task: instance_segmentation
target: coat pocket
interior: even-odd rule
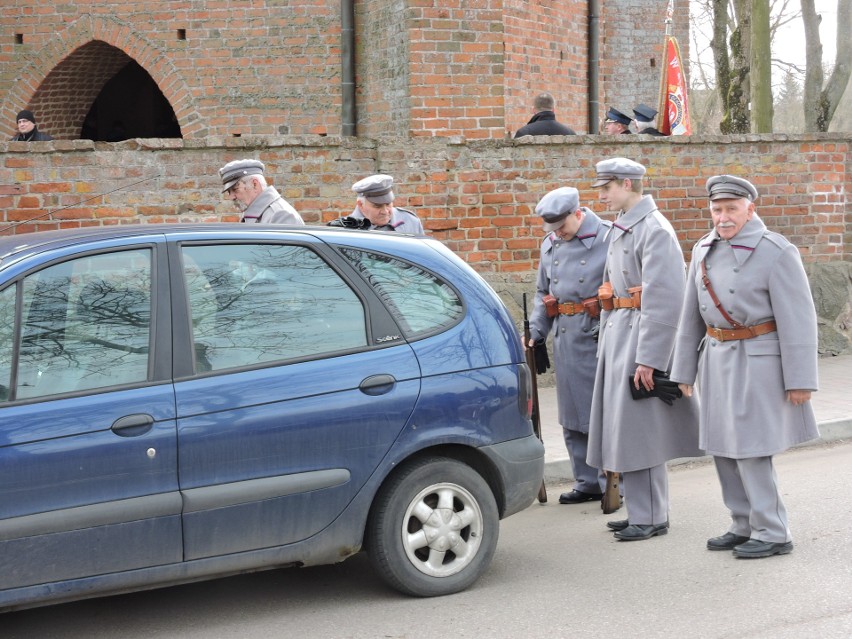
[[[747,340],[743,340],[744,347],[747,355],[751,356],[772,355],[781,355],[779,339],[749,339]]]

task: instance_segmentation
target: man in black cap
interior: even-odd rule
[[[422,223],[412,211],[394,206],[393,177],[388,175],[376,174],[358,181],[350,187],[357,195],[356,206],[351,215],[328,222],[328,226],[339,226],[364,230],[371,230],[394,231],[402,233],[423,234],[424,230]]]
[[[555,105],[555,101],[552,95],[548,93],[542,93],[535,98],[534,103],[534,108],[535,114],[526,125],[522,127],[515,133],[514,138],[519,138],[524,136],[547,135],[576,135],[575,131],[557,121],[554,111]]]
[[[606,114],[603,127],[606,135],[631,134],[629,127],[631,121],[630,117],[610,106]]]
[[[304,225],[304,221],[294,207],[287,202],[273,186],[268,185],[264,176],[265,166],[261,161],[250,159],[230,161],[218,171],[223,184],[223,190],[242,212],[242,222],[249,223]]]
[[[773,463],[773,455],[819,436],[810,398],[818,386],[818,342],[817,317],[808,281],[798,249],[780,234],[769,231],[754,209],[758,191],[752,183],[738,176],[720,175],[709,178],[706,184],[713,230],[694,245],[683,308],[680,316],[671,377],[688,397],[697,379],[701,393],[700,446],[714,458],[724,500],[732,520],[726,533],[707,540],[707,550],[730,551],[739,558],[760,558],[790,553],[794,547]]]
[[[636,132],[640,134],[655,136],[664,136],[664,134],[655,128],[655,118],[658,112],[654,109],[644,104],[640,104],[633,109]]]
[[[10,141],[49,141],[54,140],[52,136],[38,130],[34,115],[31,110],[23,110],[18,113],[16,120],[17,124],[18,134],[12,137]]]

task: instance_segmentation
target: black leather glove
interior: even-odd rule
[[[550,362],[544,338],[540,338],[535,341],[534,350],[534,354],[536,373],[541,374],[545,373],[550,367]]]
[[[371,225],[370,221],[366,218],[362,219],[350,216],[346,216],[331,221],[326,224],[329,226],[340,227],[363,230],[368,230]]]
[[[628,382],[632,398],[636,400],[652,397],[656,397],[668,405],[672,405],[675,399],[682,397],[682,392],[679,388],[677,383],[668,379],[668,373],[656,369],[653,374],[654,389],[650,391],[646,390],[640,381],[639,390],[634,386],[634,375],[628,375]]]
[[[596,343],[599,341],[600,325],[601,324],[597,323],[590,329],[589,334]]]

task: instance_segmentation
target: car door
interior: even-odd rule
[[[46,265],[24,264],[13,279],[0,283],[0,589],[23,587],[182,561],[180,506],[177,479],[174,395],[169,376],[170,324],[168,304],[157,304],[158,294],[169,294],[163,238],[147,238],[74,255],[67,251]]]
[[[175,251],[183,272],[174,289],[185,286],[190,312],[185,334],[175,333],[176,354],[183,343],[192,368],[176,375],[180,481],[185,503],[184,531],[186,559],[192,559],[292,543],[309,537],[331,523],[358,492],[404,427],[416,403],[420,386],[418,363],[385,309],[342,263],[335,263],[330,250],[303,235],[290,241],[268,230],[246,241],[210,244],[185,242]]]

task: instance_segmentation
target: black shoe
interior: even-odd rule
[[[559,498],[559,504],[577,504],[592,501],[599,501],[602,499],[603,495],[599,493],[597,494],[588,493],[576,490],[569,491],[571,492],[561,494]]]
[[[733,555],[740,558],[760,558],[778,555],[789,554],[793,549],[793,542],[770,542],[754,539],[750,539],[744,543],[733,548]]]
[[[737,546],[749,541],[748,537],[737,535],[728,531],[724,535],[708,539],[707,542],[707,549],[715,551],[726,550],[733,550],[735,546]]]
[[[614,531],[621,531],[628,527],[629,523],[627,519],[622,520],[618,520],[610,521],[606,523],[607,528]]]
[[[626,541],[645,540],[655,536],[665,535],[668,531],[668,523],[654,525],[639,525],[633,524],[629,525],[624,529],[620,531],[616,531],[614,535],[618,540]]]

